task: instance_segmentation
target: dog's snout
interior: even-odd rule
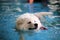
[[[38,25],[36,22],[34,25],[34,28],[29,28],[29,30],[32,30],[37,29]]]
[[[35,22],[34,26],[38,26],[37,22],[36,24]]]

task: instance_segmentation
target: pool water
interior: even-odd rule
[[[34,7],[32,12],[30,9],[29,10],[30,6],[29,4],[22,4],[24,3],[20,4],[22,3],[10,2],[2,2],[1,4],[0,2],[1,7],[0,5],[0,40],[19,40],[19,36],[21,35],[17,34],[19,33],[14,30],[16,23],[16,18],[20,15],[26,12],[30,12],[28,13],[34,12],[32,13],[36,12],[40,12],[44,11],[48,12],[49,10],[49,8],[48,7],[44,7],[40,4],[34,4],[32,5],[37,6],[36,10]],[[49,29],[47,30],[42,30],[38,33],[35,33],[31,36],[26,33],[24,34],[25,40],[60,40],[60,25],[57,25],[53,26],[55,25],[51,26],[49,26],[51,25],[47,26],[47,23],[42,23]],[[50,17],[49,19],[48,15],[46,18],[45,16],[46,20],[49,20],[45,22],[51,23],[54,22],[58,22],[59,21],[59,18],[54,18],[54,19]],[[57,14],[56,16],[58,16]],[[60,23],[56,23],[58,24]],[[55,16],[55,13],[54,14]],[[29,8],[28,8],[28,7],[29,7]]]

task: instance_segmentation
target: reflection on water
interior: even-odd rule
[[[26,12],[29,12],[29,8],[25,8],[27,4],[23,4],[15,2],[11,2],[13,1],[7,3],[7,2],[2,3],[4,2],[0,3],[1,7],[0,5],[0,40],[18,40],[19,38],[19,37],[18,33],[13,30],[13,28],[14,28],[16,23],[15,22],[17,17],[22,14]],[[38,33],[34,33],[33,36],[30,36],[27,34],[24,35],[26,40],[60,40],[60,29],[59,25],[60,27],[59,23],[59,19],[60,21],[59,17],[57,17],[53,16],[56,14],[54,13],[55,14],[52,16],[47,17],[49,16],[45,16],[43,21],[41,22],[49,29],[47,30],[43,31],[45,30],[42,31],[42,30]],[[39,6],[41,8],[35,8],[38,9],[34,11],[34,12],[39,10],[40,12],[43,11],[48,11],[50,9],[48,8],[44,8],[44,6],[42,10],[41,7],[42,5],[37,4],[33,4],[38,7]],[[58,16],[57,14],[56,16]],[[34,10],[34,9],[33,8],[33,10]]]

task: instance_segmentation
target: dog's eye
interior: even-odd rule
[[[31,22],[28,22],[29,25]]]

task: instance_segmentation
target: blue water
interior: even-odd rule
[[[49,11],[49,8],[47,7],[45,7],[40,4],[34,4],[33,3],[34,7],[32,12],[31,9],[29,11],[30,5],[28,4],[18,4],[15,2],[7,2],[9,3],[5,2],[1,2],[3,3],[0,3],[1,7],[0,5],[0,40],[19,40],[19,36],[18,31],[17,33],[14,29],[16,24],[16,18],[20,15],[26,12],[31,12],[29,13],[34,12],[32,13],[36,12]],[[55,29],[55,26],[47,26],[47,24],[45,23],[42,23],[46,25],[45,26],[49,29],[47,30],[42,30],[38,33],[33,33],[33,35],[31,36],[26,33],[24,34],[25,40],[60,40],[60,28],[58,24],[58,27],[57,25]],[[44,17],[46,18],[47,21],[48,19],[48,23],[52,22],[56,21],[56,23],[59,19],[60,18],[56,18],[52,19],[48,17]],[[21,8],[22,11],[19,11],[15,9],[17,8]],[[37,6],[36,10],[35,7],[35,6]],[[56,16],[58,16],[57,14]],[[29,8],[28,9],[28,7],[29,7]],[[53,20],[54,20],[55,21],[53,21]]]

